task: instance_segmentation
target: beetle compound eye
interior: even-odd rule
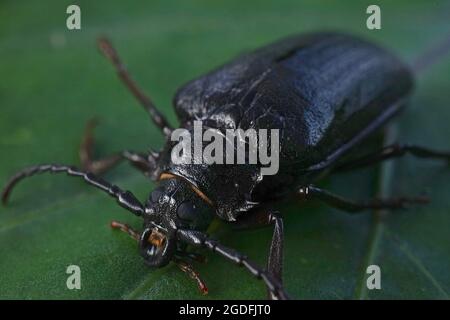
[[[184,202],[179,206],[177,210],[177,214],[180,219],[191,221],[195,220],[196,216],[196,207],[190,202]]]

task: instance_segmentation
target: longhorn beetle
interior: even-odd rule
[[[283,223],[280,214],[264,207],[267,202],[294,194],[301,195],[303,200],[317,198],[330,206],[349,212],[357,212],[373,208],[396,209],[412,203],[426,203],[426,197],[402,197],[358,202],[343,198],[313,185],[326,174],[370,165],[408,153],[414,156],[450,160],[450,152],[443,152],[412,145],[389,145],[366,156],[343,161],[343,156],[354,155],[358,144],[373,134],[404,107],[413,87],[413,70],[390,53],[375,45],[349,35],[330,33],[315,33],[290,37],[243,55],[207,74],[188,83],[178,90],[173,101],[182,128],[192,130],[194,120],[200,120],[209,127],[223,131],[227,128],[280,129],[280,170],[273,176],[260,176],[261,164],[233,165],[173,164],[170,155],[173,143],[169,137],[174,129],[132,79],[109,41],[102,37],[98,42],[100,50],[113,64],[121,80],[144,107],[155,124],[166,138],[166,144],[160,152],[137,153],[125,151],[100,160],[92,159],[94,122],[88,123],[80,150],[82,170],[67,165],[47,164],[29,167],[14,175],[3,190],[2,199],[5,204],[14,185],[24,178],[43,172],[62,173],[81,178],[115,198],[119,205],[143,219],[143,231],[139,232],[122,223],[113,221],[111,227],[120,229],[136,239],[145,263],[152,267],[162,267],[173,261],[196,281],[203,292],[207,292],[206,286],[188,261],[199,256],[186,251],[187,245],[206,248],[243,267],[265,283],[270,297],[274,299],[289,298],[282,286]],[[236,223],[274,225],[274,231],[266,268],[261,268],[242,254],[210,238],[205,232],[214,216]],[[122,160],[126,160],[159,184],[142,204],[133,194],[107,182],[98,176]],[[419,61],[415,70],[422,68],[427,62]]]

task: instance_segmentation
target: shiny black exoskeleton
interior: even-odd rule
[[[101,50],[115,66],[120,77],[146,109],[154,122],[162,131],[168,141],[161,152],[144,154],[126,151],[101,160],[92,160],[92,123],[88,126],[80,151],[83,171],[64,165],[41,165],[28,168],[20,172],[10,180],[3,192],[5,202],[14,184],[25,177],[42,172],[65,172],[72,176],[82,177],[88,183],[103,190],[116,199],[120,205],[144,219],[144,231],[139,233],[124,225],[113,221],[112,225],[125,231],[138,240],[141,253],[148,265],[159,268],[173,260],[198,281],[201,288],[205,285],[187,262],[186,244],[205,247],[242,266],[264,281],[272,298],[283,299],[288,298],[281,284],[283,226],[281,216],[263,206],[269,201],[294,194],[307,198],[317,198],[334,207],[353,212],[371,208],[399,208],[408,203],[420,203],[428,201],[425,197],[387,199],[362,202],[353,202],[312,185],[325,174],[368,165],[409,152],[417,156],[450,159],[450,154],[410,145],[394,145],[385,147],[368,156],[342,162],[342,155],[348,157],[359,143],[363,141],[395,115],[405,104],[413,88],[413,74],[407,66],[390,53],[371,43],[344,34],[318,33],[291,37],[241,56],[204,76],[190,82],[177,91],[174,100],[174,106],[182,127],[192,131],[193,120],[201,120],[204,126],[221,130],[230,129],[280,129],[279,173],[271,176],[262,176],[259,164],[234,165],[174,164],[170,156],[173,143],[169,138],[173,130],[148,97],[141,92],[127,72],[114,49],[106,39],[99,40]],[[267,270],[257,266],[245,256],[209,238],[204,232],[214,216],[237,223],[250,224],[274,224],[274,234],[269,256]],[[96,176],[122,159],[126,159],[159,184],[144,204],[130,194]]]

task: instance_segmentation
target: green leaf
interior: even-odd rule
[[[191,2],[133,2],[124,7],[121,1],[103,3],[81,2],[82,31],[68,31],[65,26],[67,2],[51,1],[46,6],[36,2],[4,2],[0,11],[0,100],[0,181],[4,181],[17,170],[31,164],[51,162],[78,164],[77,148],[85,122],[95,114],[103,119],[97,133],[97,153],[104,156],[120,149],[143,150],[162,146],[163,139],[134,100],[119,82],[110,66],[95,49],[95,38],[102,33],[110,36],[131,71],[172,123],[176,123],[170,100],[178,86],[222,63],[237,54],[289,34],[321,29],[342,30],[362,35],[390,48],[409,61],[449,33],[448,16],[450,8],[448,2],[398,1],[381,2],[382,30],[369,32],[365,26],[367,4],[330,1],[261,1],[258,6],[242,1],[202,1]],[[405,157],[382,167],[338,175],[323,182],[323,187],[351,198],[369,198],[380,192],[385,195],[430,193],[432,204],[388,214],[380,220],[377,212],[351,216],[318,203],[282,203],[277,207],[284,214],[286,235],[284,281],[288,292],[295,298],[346,299],[426,298],[448,299],[450,292],[449,190],[450,169],[441,163]],[[194,282],[172,265],[156,270],[147,268],[138,254],[136,243],[124,234],[110,229],[109,222],[115,218],[140,229],[141,221],[116,205],[110,198],[77,180],[59,176],[44,175],[22,182],[14,192],[9,206],[0,210],[0,299],[80,299],[176,299],[265,298],[264,286],[241,269],[233,266],[219,257],[206,252],[209,262],[195,266],[208,285],[211,294],[205,297],[200,295]],[[421,76],[409,108],[395,123],[398,140],[440,148],[450,148],[449,106],[450,62],[448,56]],[[245,253],[263,266],[265,262],[272,232],[270,228],[237,232],[218,222],[212,232],[225,244]],[[142,200],[155,185],[124,164],[104,176],[107,180],[132,191]],[[368,290],[366,269],[372,263],[381,267],[381,290]],[[66,268],[73,263],[81,268],[81,290],[68,290]]]

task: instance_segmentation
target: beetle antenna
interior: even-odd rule
[[[241,266],[243,266],[252,274],[259,279],[263,280],[274,299],[283,300],[289,299],[289,297],[278,280],[277,280],[268,272],[251,261],[244,255],[233,249],[224,246],[217,241],[209,238],[208,235],[198,231],[192,230],[179,229],[177,232],[177,236],[179,240],[194,246],[205,247],[210,250],[219,254],[229,260]]]
[[[116,199],[121,206],[138,216],[142,216],[144,212],[144,207],[136,197],[129,191],[124,191],[118,187],[98,177],[91,173],[81,171],[74,167],[64,165],[52,164],[44,164],[26,168],[20,171],[9,180],[2,192],[2,203],[5,205],[14,186],[20,181],[27,177],[46,172],[55,173],[66,173],[70,176],[79,177],[83,178],[88,184],[100,189]]]
[[[107,59],[112,63],[116,70],[119,76],[122,81],[136,98],[143,106],[146,109],[156,126],[160,128],[165,136],[169,136],[173,130],[165,118],[156,108],[154,104],[148,96],[140,89],[136,83],[131,77],[121,60],[117,52],[114,48],[110,41],[106,37],[102,37],[98,39],[98,45],[100,50]]]
[[[419,74],[428,68],[441,60],[446,55],[450,52],[450,35],[447,35],[444,39],[440,41],[420,55],[413,61],[412,66],[414,73]]]

